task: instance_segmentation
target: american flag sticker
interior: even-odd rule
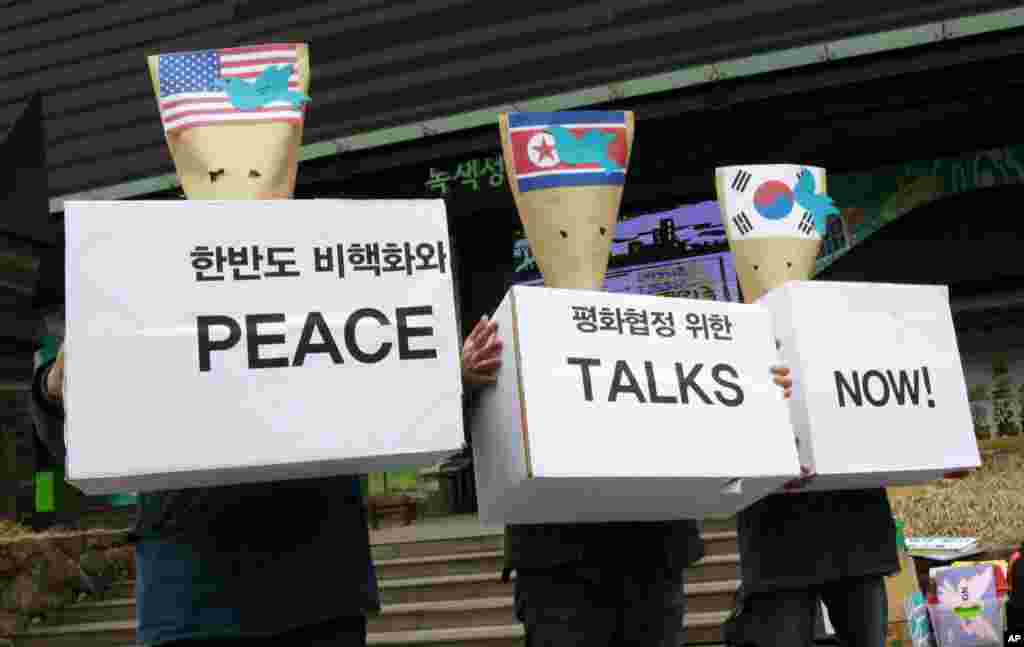
[[[568,186],[624,185],[628,161],[626,112],[567,111],[550,113],[512,113],[508,115],[509,136],[517,184],[520,192]]]
[[[193,127],[227,123],[252,122],[278,122],[301,123],[304,115],[304,104],[310,99],[302,93],[299,73],[298,44],[271,44],[265,45],[158,55],[159,105],[165,131],[169,133]]]

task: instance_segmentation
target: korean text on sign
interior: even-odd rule
[[[651,328],[661,337],[674,337],[677,333],[675,315],[671,312],[642,310],[634,308],[617,308],[589,306],[572,306],[572,319],[580,332],[593,333],[600,331],[611,331],[621,335],[627,333],[632,336],[649,336]],[[694,339],[731,341],[733,325],[727,315],[711,315],[688,313],[684,317],[685,330],[689,331]]]
[[[314,273],[336,272],[340,278],[345,278],[346,271],[371,272],[378,277],[385,273],[401,272],[410,277],[415,272],[432,271],[447,272],[449,256],[442,241],[424,242],[353,243],[314,247],[310,256]],[[197,282],[224,281],[228,274],[235,280],[258,280],[262,278],[293,277],[301,275],[295,247],[264,247],[258,245],[240,246],[196,246],[189,255]]]

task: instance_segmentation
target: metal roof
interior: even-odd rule
[[[306,154],[335,153],[339,138],[575,90],[670,72],[694,65],[1019,6],[1004,0],[907,0],[897,5],[887,1],[763,0],[759,2],[696,0],[581,0],[496,2],[492,0],[372,0],[267,2],[215,0],[50,0],[2,2],[0,15],[0,133],[18,117],[26,100],[37,91],[44,95],[50,194],[54,197],[171,172],[144,58],[146,54],[277,41],[310,42],[313,66],[312,105],[307,121],[306,141],[330,143]]]

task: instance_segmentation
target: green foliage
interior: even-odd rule
[[[978,384],[969,388],[968,398],[970,402],[987,400],[991,398],[990,385],[982,384]],[[1024,397],[1024,391],[1022,391],[1022,397]]]
[[[418,470],[414,469],[399,471],[373,473],[369,474],[369,495],[383,495],[416,490],[418,481]]]
[[[1017,398],[1017,390],[1012,383],[1012,379],[1006,372],[995,379],[992,395],[994,410],[994,415],[996,427],[1000,435],[1014,436],[1020,434],[1019,415],[1020,404]]]
[[[992,431],[989,423],[989,419],[986,415],[987,411],[985,406],[980,404],[972,404],[970,408],[976,436],[977,440],[986,440],[992,438]]]
[[[1001,376],[1004,376],[1009,374],[1010,365],[1009,358],[1007,353],[999,353],[993,360],[992,368],[993,370],[993,376],[997,378]]]

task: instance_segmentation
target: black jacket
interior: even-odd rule
[[[190,545],[215,564],[225,564],[226,572],[240,568],[261,574],[260,582],[288,583],[289,596],[304,590],[309,594],[307,614],[321,621],[319,605],[329,604],[329,612],[338,615],[358,615],[381,606],[374,580],[365,510],[356,475],[336,477],[140,493],[138,515],[133,534],[134,540],[172,540]],[[64,461],[63,409],[46,398],[43,387],[54,358],[37,365],[33,385],[33,412],[40,435],[57,459]],[[324,596],[320,590],[308,587],[309,578],[314,576],[331,583],[331,596]],[[265,617],[269,623],[302,622],[296,618],[277,618],[272,611]]]
[[[690,520],[683,521],[516,525],[506,526],[505,549],[506,570],[544,569],[562,565],[600,566],[626,564],[632,567],[658,567],[679,572],[704,557],[704,545],[697,522]],[[628,557],[624,557],[624,550],[628,551]]]
[[[882,489],[771,495],[740,512],[737,519],[744,594],[765,593],[781,590],[801,589],[846,577],[872,575],[889,575],[899,570],[895,525],[887,495]]]
[[[508,525],[505,534],[505,577],[513,570],[545,569],[563,565],[599,566],[624,564],[623,547],[630,547],[629,564],[638,567],[665,568],[672,571],[681,571],[704,556],[704,546],[698,522],[691,520],[679,521],[594,523],[538,524]],[[467,389],[464,405],[464,420],[468,429],[478,399],[479,389]]]

